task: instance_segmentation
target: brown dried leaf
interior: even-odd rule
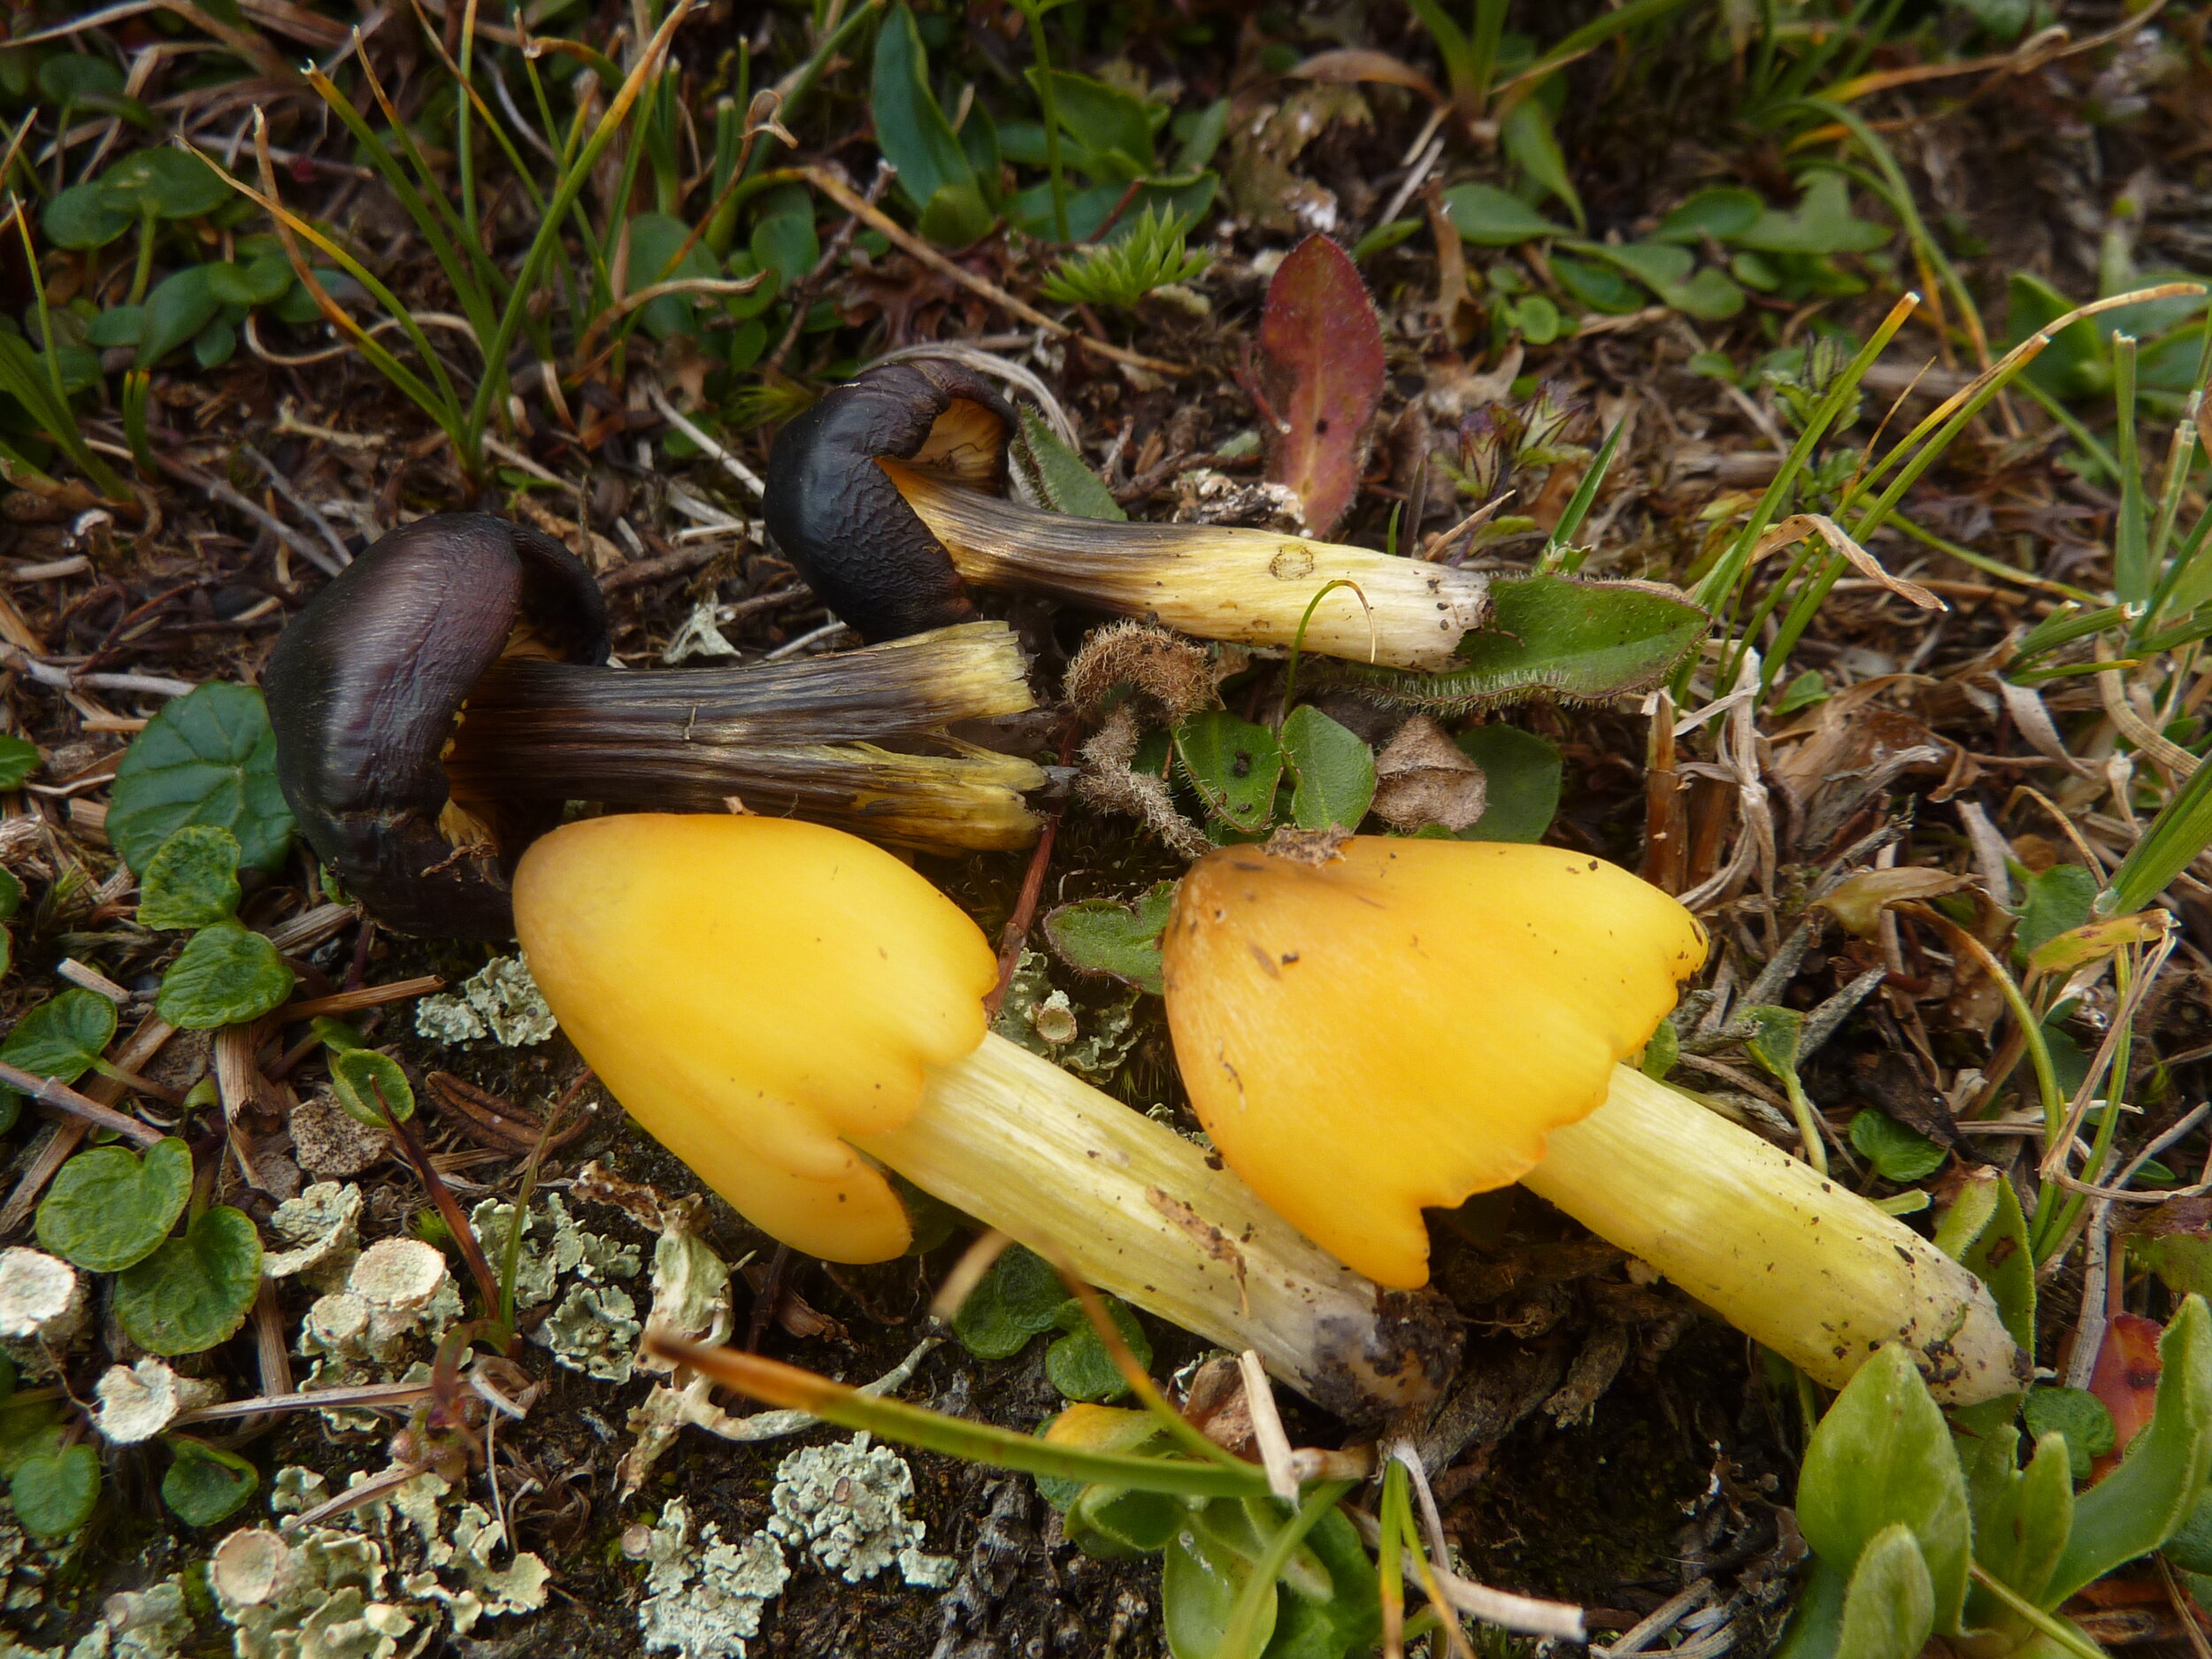
[[[1296,490],[1315,534],[1326,537],[1352,505],[1385,376],[1385,357],[1379,321],[1354,263],[1338,244],[1318,234],[1309,236],[1282,262],[1271,283],[1260,330],[1262,385],[1280,424],[1267,423],[1270,477]]]
[[[1867,871],[1848,879],[1815,904],[1828,910],[1851,933],[1864,940],[1875,937],[1883,910],[1894,904],[1954,894],[1972,884],[1969,877],[1938,869],[1916,867]]]
[[[1377,787],[1372,809],[1395,827],[1409,831],[1434,823],[1456,833],[1480,819],[1487,799],[1484,774],[1432,717],[1418,714],[1406,722],[1376,759]]]

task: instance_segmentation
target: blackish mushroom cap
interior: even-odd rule
[[[946,550],[875,461],[886,456],[942,472],[978,489],[1002,494],[1007,480],[1006,450],[1016,422],[1011,408],[978,376],[954,363],[926,359],[881,365],[831,391],[781,428],[772,452],[762,510],[771,533],[832,612],[872,643],[973,619],[977,613]]]
[[[584,565],[543,533],[485,514],[453,513],[424,518],[386,534],[313,598],[280,637],[263,680],[276,738],[278,781],[309,843],[382,923],[403,931],[451,937],[508,938],[513,933],[507,876],[525,844],[558,820],[560,807],[453,803],[442,759],[465,699],[486,671],[512,647],[581,664],[603,664],[609,647],[603,598]]]

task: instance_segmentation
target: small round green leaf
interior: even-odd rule
[[[241,1211],[225,1205],[204,1211],[182,1236],[165,1241],[150,1256],[121,1273],[115,1282],[114,1310],[125,1333],[152,1355],[168,1357],[204,1351],[230,1338],[242,1325],[258,1292],[262,1271],[263,1248],[252,1220]]]
[[[87,251],[104,247],[123,235],[134,222],[131,216],[107,205],[98,184],[81,183],[62,189],[46,204],[40,220],[47,238],[57,247],[77,251]]]
[[[1455,740],[1459,748],[1483,771],[1486,786],[1486,804],[1482,818],[1458,834],[1460,839],[1486,841],[1534,842],[1540,841],[1556,814],[1563,768],[1558,750],[1545,739],[1516,726],[1495,721],[1464,732]]]
[[[188,825],[167,838],[155,853],[142,876],[137,919],[142,926],[155,930],[201,928],[231,917],[242,895],[236,873],[241,849],[234,834],[218,825]]]
[[[192,1156],[185,1141],[169,1136],[147,1148],[142,1157],[127,1148],[115,1144],[81,1152],[63,1165],[36,1211],[36,1233],[41,1247],[80,1268],[96,1272],[119,1272],[146,1258],[167,1238],[190,1198],[194,1171]]]
[[[244,1457],[188,1436],[170,1436],[166,1441],[176,1458],[162,1481],[162,1497],[171,1510],[189,1526],[204,1527],[223,1521],[241,1508],[258,1486],[258,1470]]]
[[[1944,1147],[1877,1110],[1870,1108],[1860,1110],[1854,1118],[1848,1134],[1854,1148],[1867,1158],[1886,1179],[1899,1184],[1916,1182],[1936,1171],[1947,1155]]]
[[[156,999],[156,1010],[164,1020],[181,1029],[202,1030],[251,1020],[283,1003],[296,979],[268,939],[227,918],[199,930],[165,974]]]
[[[192,347],[195,360],[202,369],[213,369],[227,362],[235,351],[237,342],[236,329],[229,320],[218,316],[194,337]]]
[[[10,734],[0,736],[0,791],[17,788],[41,764],[42,757],[36,746],[24,738]]]
[[[362,1123],[380,1128],[388,1126],[385,1109],[388,1105],[392,1118],[403,1121],[412,1117],[415,1104],[413,1093],[403,1069],[390,1056],[364,1046],[334,1051],[329,1066],[334,1094],[342,1108]]]
[[[153,288],[144,304],[144,324],[134,365],[139,368],[151,368],[179,346],[192,341],[213,321],[220,304],[210,288],[206,266],[192,265],[174,273]]]
[[[36,81],[41,97],[56,104],[73,104],[91,96],[120,94],[127,82],[121,69],[108,59],[86,52],[63,51],[45,59],[37,68]]]
[[[1033,1252],[1016,1244],[1005,1250],[986,1272],[952,1318],[953,1332],[964,1347],[981,1358],[1004,1359],[1019,1351],[1033,1336],[1055,1327],[1060,1306],[1066,1299],[1064,1288],[1051,1266]]]
[[[121,346],[135,346],[141,342],[144,326],[144,310],[142,306],[125,304],[112,307],[102,312],[87,326],[87,344],[103,350]]]
[[[43,1538],[63,1537],[79,1532],[90,1517],[98,1498],[101,1473],[99,1455],[91,1444],[83,1442],[35,1453],[18,1464],[9,1486],[17,1521],[27,1533]]]
[[[107,170],[97,183],[104,203],[113,210],[138,217],[172,219],[196,218],[214,211],[231,199],[230,186],[199,157],[182,150],[161,148],[134,151]]]
[[[104,997],[88,990],[73,988],[65,991],[26,1014],[0,1044],[0,1058],[23,1070],[70,1084],[93,1065],[113,1036],[116,1022],[115,1006]]]
[[[1079,1301],[1068,1298],[1057,1311],[1055,1322],[1068,1333],[1054,1342],[1046,1352],[1046,1371],[1054,1386],[1068,1399],[1095,1402],[1118,1399],[1129,1392],[1127,1384]],[[1152,1360],[1152,1348],[1132,1310],[1116,1297],[1103,1297],[1108,1315],[1140,1366],[1148,1370]]]
[[[275,780],[275,742],[260,692],[243,686],[214,681],[168,703],[137,737],[118,768],[106,827],[111,840],[133,871],[143,872],[166,837],[186,824],[213,824],[228,829],[238,838],[242,866],[273,872],[280,866],[290,844],[294,823]]]

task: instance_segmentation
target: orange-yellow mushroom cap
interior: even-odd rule
[[[1349,1265],[1386,1286],[1409,1289],[1427,1281],[1428,1237],[1421,1213],[1517,1180],[1543,1159],[1548,1134],[1604,1103],[1615,1064],[1647,1041],[1705,955],[1705,934],[1673,898],[1603,860],[1546,846],[1354,837],[1330,856],[1234,847],[1207,855],[1184,879],[1164,944],[1167,1010],[1179,1065],[1195,1110],[1225,1158],[1271,1207]]]
[[[573,822],[537,841],[521,861],[512,891],[517,929],[533,974],[565,1033],[630,1115],[757,1225],[802,1252],[848,1263],[891,1258],[909,1244],[908,1214],[884,1176],[846,1141],[899,1128],[920,1106],[926,1069],[966,1056],[984,1038],[982,999],[996,980],[994,956],[977,926],[930,883],[889,853],[842,832],[789,819],[696,815],[629,815]]]

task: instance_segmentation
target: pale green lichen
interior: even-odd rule
[[[268,1222],[271,1247],[264,1259],[264,1274],[273,1279],[296,1276],[311,1289],[329,1293],[342,1286],[360,1252],[358,1225],[365,1199],[357,1184],[325,1181],[308,1186],[296,1197],[279,1204]]]
[[[528,1046],[547,1041],[556,1029],[556,1022],[521,956],[497,957],[462,983],[456,991],[423,998],[417,1005],[415,1022],[418,1033],[436,1041],[450,1044],[478,1040],[489,1035],[506,1047]]]
[[[503,1536],[488,1513],[472,1501],[449,1507],[454,1490],[438,1475],[426,1473],[344,1514],[330,1526],[303,1525],[296,1514],[325,1501],[326,1482],[313,1471],[292,1466],[278,1473],[270,1502],[278,1525],[234,1532],[217,1547],[209,1569],[219,1609],[234,1628],[236,1659],[388,1659],[416,1626],[444,1617],[455,1634],[465,1634],[486,1617],[537,1610],[545,1605],[549,1571],[537,1555],[524,1551],[504,1568],[493,1565]]]
[[[803,1448],[785,1458],[778,1469],[768,1531],[795,1548],[806,1549],[821,1566],[855,1585],[896,1563],[909,1585],[940,1589],[949,1584],[956,1564],[950,1557],[925,1555],[919,1549],[926,1527],[905,1516],[905,1503],[915,1493],[910,1468],[889,1448],[875,1447],[864,1431],[842,1444]]]
[[[1095,1085],[1110,1081],[1141,1034],[1135,1014],[1142,992],[1135,987],[1103,1008],[1076,1010],[1064,992],[1051,987],[1048,961],[1041,952],[1024,949],[992,1028],[995,1033]]]
[[[618,1384],[628,1382],[634,1367],[635,1345],[641,1329],[634,1300],[623,1289],[577,1282],[552,1314],[537,1327],[533,1338],[549,1348],[557,1363],[602,1380]]]
[[[691,1518],[684,1501],[677,1497],[664,1506],[660,1521],[644,1537],[641,1554],[648,1563],[647,1595],[639,1606],[639,1623],[646,1652],[671,1652],[680,1659],[746,1659],[746,1641],[757,1635],[762,1610],[784,1588],[789,1571],[776,1540],[757,1533],[740,1545],[725,1542],[713,1522],[703,1527],[695,1548],[690,1538]]]

